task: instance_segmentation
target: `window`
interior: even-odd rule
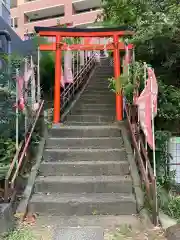
[[[11,18],[11,27],[14,28],[18,28],[18,18],[16,16],[15,18]]]

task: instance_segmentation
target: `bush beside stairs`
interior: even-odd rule
[[[63,124],[54,125],[50,131],[40,169],[40,173],[36,180],[32,197],[29,204],[29,211],[35,213],[41,216],[56,216],[69,218],[75,216],[87,218],[95,219],[94,224],[96,224],[97,216],[100,221],[113,216],[119,217],[123,223],[124,218],[129,224],[134,216],[137,212],[136,207],[136,200],[133,192],[133,185],[123,137],[120,124],[115,123],[115,95],[108,88],[108,83],[107,79],[113,75],[113,69],[109,65],[109,59],[104,59],[101,64],[95,68],[94,73],[90,79],[86,88],[66,118]]]

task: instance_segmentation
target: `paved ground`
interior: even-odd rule
[[[144,227],[142,223],[139,224],[139,219],[134,220],[133,224],[124,224],[119,227],[117,225],[122,223],[118,222],[118,217],[114,217],[114,219],[109,218],[107,222],[104,220],[102,228],[103,226],[104,236],[104,240],[165,240],[164,234],[160,228],[154,228],[148,229]],[[40,217],[42,218],[37,218],[35,222],[27,223],[26,221],[25,225],[34,236],[33,239],[26,239],[28,240],[60,240],[58,239],[64,240],[63,233],[67,240],[76,240],[76,238],[68,238],[64,229],[63,225],[66,224],[70,221],[72,228],[76,221],[77,224],[77,220],[73,219],[62,221],[62,219],[58,219],[58,217],[54,217],[46,218]],[[94,235],[92,233],[92,238],[87,240],[102,240],[101,230],[97,230],[99,238],[93,238]],[[80,224],[79,228],[84,226],[82,226],[83,219],[78,219]],[[79,232],[82,234],[84,230],[82,228],[80,231],[76,229],[75,232]],[[87,226],[86,218],[83,224]],[[90,226],[92,226],[91,220],[89,219]],[[61,238],[58,238],[58,234],[62,236]],[[82,240],[86,240],[87,239],[82,237]],[[96,220],[93,225],[96,226]],[[98,217],[97,220],[98,222]],[[128,223],[128,218],[127,221]],[[92,230],[87,230],[90,231]],[[20,240],[22,239],[17,239]],[[75,237],[75,233],[74,236]]]

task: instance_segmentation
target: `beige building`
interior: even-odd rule
[[[52,26],[56,26],[60,24],[70,24],[73,26],[85,26],[96,21],[97,15],[101,13],[101,0],[11,0],[11,25],[15,30],[20,37],[24,38],[28,32],[28,35],[33,34],[34,30],[34,26],[42,26],[47,27]]]

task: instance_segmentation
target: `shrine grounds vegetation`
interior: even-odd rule
[[[140,0],[102,0],[103,10],[103,23],[97,21],[97,25],[102,23],[106,26],[116,26],[125,25],[132,28],[135,32],[134,36],[129,41],[135,44],[135,57],[136,61],[139,66],[144,62],[150,64],[155,70],[159,86],[158,105],[158,115],[155,119],[156,141],[156,151],[157,171],[158,175],[157,177],[159,204],[161,209],[170,216],[179,220],[180,218],[180,198],[172,193],[174,185],[174,179],[175,173],[169,171],[168,167],[171,156],[169,154],[167,148],[167,142],[171,136],[175,134],[177,137],[180,133],[180,51],[180,4],[178,0],[148,0],[144,1]],[[132,94],[132,87],[126,87],[126,94]],[[102,19],[100,15],[99,20]]]

